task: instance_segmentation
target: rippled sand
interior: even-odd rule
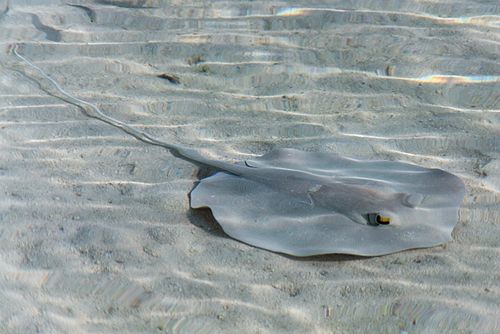
[[[500,9],[494,1],[293,1],[289,3],[268,1],[178,1],[140,0],[52,1],[0,0],[0,333],[92,333],[115,332],[217,333],[224,332],[257,333],[298,332],[337,333],[492,333],[499,330],[500,164]],[[281,147],[333,152],[352,157],[398,160],[447,170],[463,178],[468,189],[452,242],[444,246],[372,258],[337,256],[295,259],[247,246],[225,236],[208,212],[190,210],[187,196],[197,178],[197,169],[160,148],[149,146],[106,124],[86,117],[79,109],[46,93],[55,93],[51,85],[9,53],[11,43],[20,43],[20,52],[48,72],[71,93],[97,104],[109,115],[132,124],[164,140],[191,145],[218,159],[237,160]],[[179,84],[157,77],[159,73],[178,77]]]

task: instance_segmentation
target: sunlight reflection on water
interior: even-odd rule
[[[428,14],[405,12],[378,11],[372,10],[348,10],[329,8],[315,8],[293,7],[285,7],[277,10],[276,11],[275,15],[280,16],[296,16],[307,15],[314,12],[327,12],[350,13],[374,13],[387,15],[392,14],[396,14],[404,16],[412,16],[418,18],[423,18],[433,20],[438,23],[449,24],[462,24],[479,25],[496,27],[500,27],[500,16],[496,15],[465,16],[459,17],[441,17]]]
[[[428,83],[447,84],[472,83],[498,82],[500,82],[500,76],[470,76],[448,75],[428,75],[414,80]]]

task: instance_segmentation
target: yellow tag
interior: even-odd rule
[[[381,224],[389,224],[391,219],[390,218],[390,217],[379,215],[377,217],[377,222]]]

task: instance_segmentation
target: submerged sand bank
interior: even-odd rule
[[[278,332],[491,333],[498,329],[500,214],[500,85],[498,8],[493,5],[465,2],[410,2],[383,8],[370,1],[340,2],[214,2],[209,4],[150,1],[79,1],[70,6],[60,1],[5,1],[0,3],[0,333],[53,332],[178,332],[182,333],[213,332],[274,333]],[[19,43],[22,54],[34,61],[71,93],[99,105],[109,115],[132,124],[161,139],[191,145],[218,159],[237,160],[281,147],[334,152],[351,157],[399,160],[449,171],[463,178],[468,189],[451,244],[375,258],[331,256],[300,260],[253,248],[226,237],[208,213],[190,210],[187,196],[197,178],[197,169],[160,148],[149,146],[102,122],[86,117],[79,109],[42,91],[56,92],[47,83],[8,52],[12,43]],[[156,76],[164,73],[178,78],[179,84]]]

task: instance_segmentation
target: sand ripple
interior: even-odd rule
[[[492,333],[500,330],[498,300],[500,189],[500,13],[495,2],[461,1],[337,1],[328,6],[322,1],[295,2],[293,6],[271,1],[172,2],[155,0],[15,1],[0,0],[0,329],[1,333],[55,332],[275,333],[279,332]],[[46,93],[54,88],[8,53],[12,43],[19,43],[22,54],[34,61],[70,92],[99,105],[103,111],[165,140],[191,145],[216,158],[235,160],[283,147],[335,152],[352,157],[400,160],[447,170],[464,178],[468,190],[452,242],[444,246],[367,259],[343,256],[328,256],[299,260],[256,249],[225,237],[209,213],[189,210],[188,194],[201,171],[161,149],[144,144],[107,125],[86,117],[80,110]],[[175,75],[179,83],[157,77],[161,74]]]

